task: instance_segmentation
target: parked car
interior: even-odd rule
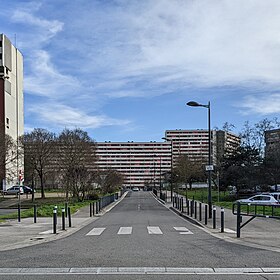
[[[272,195],[279,203],[280,201],[280,192],[272,192],[274,193],[269,193],[269,195]]]
[[[25,193],[24,192],[23,187],[19,186],[12,186],[12,187],[4,191],[3,190],[4,195],[16,195],[20,193],[21,194]]]
[[[279,203],[277,199],[275,199],[273,195],[269,194],[259,194],[261,195],[256,195],[246,199],[241,199],[236,201],[239,202],[244,203],[257,204],[263,204],[278,205]]]
[[[32,194],[32,188],[31,188],[27,186],[22,186],[24,193],[28,194]],[[34,189],[34,194],[36,192]]]
[[[134,187],[133,186],[132,191],[139,191],[139,188],[138,187]]]

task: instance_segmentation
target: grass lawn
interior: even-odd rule
[[[61,216],[62,210],[65,206],[65,202],[66,202],[65,198],[57,197],[48,197],[50,198],[40,199],[42,198],[37,198],[33,204],[30,198],[30,200],[22,200],[21,205],[22,210],[21,211],[21,218],[33,217],[34,213],[34,203],[37,207],[37,216],[40,217],[52,217],[53,213],[54,206],[57,206],[57,210],[58,216]],[[79,209],[90,204],[90,203],[94,201],[88,200],[83,202],[79,202],[69,201],[68,204],[71,210],[71,213],[74,213]],[[10,214],[2,215],[0,217],[0,222],[1,220],[10,219],[17,219],[17,212],[15,209],[15,212]]]

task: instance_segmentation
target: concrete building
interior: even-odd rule
[[[24,131],[23,99],[23,56],[17,48],[11,44],[10,40],[3,34],[0,34],[0,132],[2,135],[7,134],[17,141],[19,136],[23,135]],[[13,165],[7,166],[2,170],[2,174],[4,174],[1,184],[9,186],[16,184],[23,173],[23,156],[18,156],[15,163]],[[7,170],[12,169],[14,176],[6,179]]]
[[[97,165],[101,170],[112,169],[119,171],[124,175],[124,187],[135,187],[153,186],[158,187],[163,184],[164,178],[163,174],[171,170],[171,166],[175,166],[177,158],[182,154],[186,154],[190,159],[199,161],[203,164],[207,165],[208,161],[208,130],[167,130],[165,133],[165,142],[105,142],[98,142],[97,147],[96,154],[98,158]],[[240,138],[232,133],[215,130],[211,132],[212,137],[211,141],[212,145],[213,163],[216,164],[218,156],[222,153],[232,153],[240,144]]]
[[[280,144],[280,129],[275,129],[271,130],[265,131],[265,156],[269,156],[271,152],[272,153],[275,153],[276,150],[279,150]]]
[[[102,170],[115,169],[124,175],[124,186],[129,188],[133,187],[137,187],[141,188],[151,186],[158,187],[163,184],[163,178],[162,174],[170,170],[171,162],[171,148],[170,143],[166,142],[99,142],[97,145],[96,155],[98,156],[97,166]]]

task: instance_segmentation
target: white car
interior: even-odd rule
[[[139,188],[138,187],[134,187],[133,186],[132,191],[139,191]]]
[[[250,204],[256,204],[273,205],[279,205],[279,203],[274,197],[274,196],[267,194],[259,194],[261,195],[256,195],[246,199],[241,199],[236,201],[238,202]]]

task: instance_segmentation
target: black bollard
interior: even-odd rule
[[[197,219],[197,201],[195,201],[194,204],[194,209],[195,219]]]
[[[71,218],[71,210],[69,206],[68,209],[68,221],[69,227],[72,227]]]
[[[19,203],[18,206],[18,222],[21,222],[21,208]]]
[[[213,229],[216,229],[216,208],[214,205],[213,210]]]
[[[202,204],[200,201],[199,206],[199,221],[203,220],[202,219]]]
[[[34,212],[34,223],[37,223],[37,209],[36,205],[33,206]]]
[[[56,234],[56,230],[57,216],[57,211],[54,207],[53,212],[53,234]]]
[[[207,225],[207,218],[208,206],[209,205],[205,204],[205,225]]]
[[[65,230],[65,210],[63,207],[62,212],[62,230]]]
[[[92,203],[89,204],[90,213],[90,217],[92,217]]]
[[[224,230],[224,208],[221,208],[221,231],[223,234]]]

